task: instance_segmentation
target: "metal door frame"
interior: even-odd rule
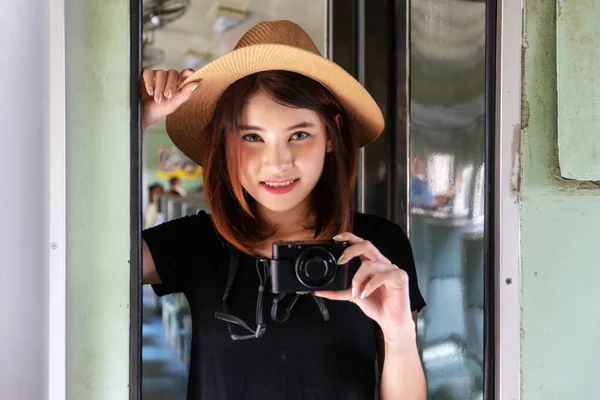
[[[65,0],[50,0],[49,6],[48,53],[49,64],[48,79],[49,86],[48,119],[48,199],[48,254],[48,385],[48,400],[64,400],[66,396],[66,317],[67,300],[66,295],[66,152],[66,76],[65,53]]]
[[[131,270],[130,289],[130,372],[129,387],[131,400],[138,400],[142,398],[142,271],[142,200],[143,196],[142,187],[142,142],[140,101],[141,97],[142,67],[142,0],[130,0],[130,116],[130,149],[131,153],[130,174],[131,189],[130,208],[130,266]]]
[[[486,90],[493,96],[486,101],[486,130],[490,139],[486,145],[487,171],[486,181],[494,185],[487,185],[486,202],[487,224],[486,257],[492,257],[487,265],[495,267],[486,279],[486,314],[491,317],[486,324],[485,356],[486,360],[484,391],[487,399],[520,399],[520,274],[519,207],[520,159],[521,79],[522,8],[521,0],[488,0],[488,21],[486,46],[490,51],[486,68]],[[141,399],[141,162],[141,132],[139,98],[141,75],[141,0],[130,0],[131,42],[131,183],[131,284],[130,311],[131,315],[130,346],[130,399]],[[336,33],[336,13],[332,12],[338,0],[329,0],[327,18],[328,55],[364,83],[364,17],[359,14],[365,10],[365,0],[346,0],[344,5],[354,15],[357,28],[348,38],[356,52],[337,59],[333,40],[340,35]],[[403,181],[393,181],[398,175],[395,161],[388,170],[388,187],[393,192],[408,195],[408,177]],[[398,44],[408,46],[408,34],[401,43],[395,33],[391,42],[396,49],[396,57],[387,58],[395,67],[399,63],[408,63],[409,51],[399,57]],[[405,137],[390,135],[390,151],[408,151],[408,130]],[[396,17],[404,15],[404,29],[408,32],[409,13],[398,6],[404,3],[408,7],[410,0],[390,0]],[[397,108],[404,101],[409,119],[408,100],[396,97],[395,90],[387,108]],[[389,216],[406,227],[406,209],[402,220],[402,210],[388,210]],[[65,379],[59,379],[60,384],[55,390],[57,400]],[[61,302],[60,291],[55,301]],[[56,64],[56,71],[60,71],[60,65]],[[63,4],[65,0],[53,0]],[[357,194],[364,197],[360,189]],[[364,170],[364,157],[361,161]]]
[[[495,333],[496,349],[495,375],[496,379],[495,390],[498,399],[520,400],[521,382],[520,347],[521,342],[520,325],[520,216],[519,211],[521,170],[520,166],[521,116],[521,93],[523,26],[523,15],[522,0],[497,0],[496,29],[496,89],[495,122],[496,130],[494,155],[496,159],[494,197],[497,206],[493,215],[496,222],[494,244],[496,251],[494,257],[496,275],[495,300],[497,305]]]
[[[496,139],[499,131],[496,126],[497,110],[497,86],[497,43],[496,28],[498,24],[497,17],[497,0],[486,0],[485,55],[485,113],[484,117],[485,131],[485,158],[484,163],[485,183],[484,194],[485,198],[484,237],[484,310],[483,373],[484,385],[483,392],[485,400],[492,400],[498,397],[495,388],[497,379],[496,370],[496,349],[497,339],[495,332],[498,315],[496,311],[497,297],[497,265],[495,261],[497,230],[496,210],[498,203],[496,197],[497,190],[496,186],[497,178],[495,174],[497,157],[496,152],[497,146]]]

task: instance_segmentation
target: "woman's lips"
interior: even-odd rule
[[[267,181],[260,182],[261,186],[270,193],[275,194],[283,194],[287,193],[293,189],[298,183],[299,179],[293,179],[289,180]]]

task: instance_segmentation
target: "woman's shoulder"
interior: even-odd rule
[[[354,212],[354,218],[353,231],[356,235],[365,239],[371,240],[370,237],[380,237],[384,238],[393,235],[399,235],[406,236],[404,230],[397,224],[385,218],[376,215]]]
[[[198,243],[198,238],[204,243],[212,245],[218,243],[218,237],[211,220],[210,214],[204,211],[201,211],[194,215],[187,216],[168,221],[149,229],[145,230],[143,234],[144,239],[162,243],[173,241],[183,244]]]
[[[148,230],[169,229],[185,230],[190,229],[212,229],[212,225],[209,214],[203,210],[201,210],[196,214],[182,217],[165,222],[154,227]]]
[[[409,240],[404,230],[397,224],[385,218],[379,216],[355,212],[354,216],[353,233],[357,236],[363,239],[368,240],[384,254],[389,258],[393,254],[400,254],[405,255],[410,248]]]

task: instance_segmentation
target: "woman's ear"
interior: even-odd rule
[[[326,145],[326,152],[328,153],[332,151],[333,150],[333,146],[332,141],[331,139],[328,139]]]

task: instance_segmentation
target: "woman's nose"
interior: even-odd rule
[[[288,169],[292,163],[292,155],[290,150],[287,144],[274,144],[269,147],[265,154],[264,163],[269,166],[279,169],[284,170]]]

